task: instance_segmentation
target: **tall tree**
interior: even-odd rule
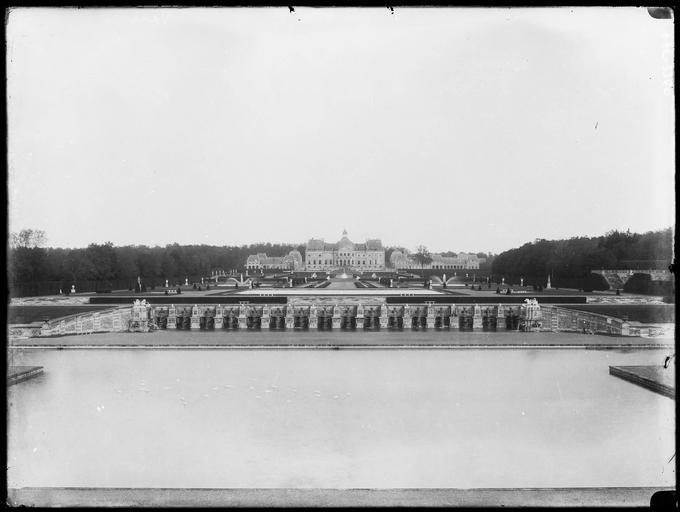
[[[424,268],[424,265],[428,264],[432,262],[432,257],[426,246],[420,244],[416,249],[416,251],[413,256],[415,260],[419,263],[421,267],[421,272]]]
[[[116,253],[111,242],[100,245],[96,244],[90,244],[85,252],[85,256],[90,262],[93,268],[93,278],[98,281],[109,282],[117,278],[118,262]]]
[[[8,275],[10,282],[17,283],[29,283],[33,284],[37,281],[46,278],[46,273],[45,260],[47,251],[42,247],[46,239],[44,231],[29,229],[24,229],[17,233],[11,233],[9,238],[10,246],[8,257]]]
[[[41,230],[24,229],[17,233],[10,233],[10,247],[15,248],[35,248],[42,247],[46,240],[45,232]]]

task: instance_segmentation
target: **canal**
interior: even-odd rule
[[[675,416],[675,401],[608,375],[608,365],[662,364],[665,350],[594,350],[574,349],[319,350],[61,349],[14,349],[14,364],[44,366],[44,375],[8,388],[8,487],[37,486],[95,487],[340,488],[440,488],[673,486],[675,482]],[[86,344],[89,336],[79,336],[79,344]],[[183,333],[190,337],[201,337],[202,333]]]

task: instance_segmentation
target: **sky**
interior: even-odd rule
[[[387,246],[426,246],[432,251],[501,252],[538,238],[551,239],[601,235],[613,229],[643,232],[675,225],[674,159],[673,20],[651,18],[644,8],[553,8],[527,9],[415,8],[295,8],[96,8],[18,8],[10,11],[7,27],[8,156],[8,219],[11,233],[27,228],[45,230],[48,247],[80,247],[110,241],[116,245],[303,243],[313,237],[335,243],[346,229],[354,242],[377,237]]]

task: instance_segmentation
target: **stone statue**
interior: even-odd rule
[[[71,289],[71,293],[75,294],[76,292],[76,290],[75,285],[72,285]]]
[[[185,284],[187,287],[189,283],[188,282],[188,278],[185,277]]]
[[[165,282],[165,287],[168,288],[169,286],[168,279],[166,279]]]

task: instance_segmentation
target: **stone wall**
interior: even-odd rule
[[[562,308],[554,305],[508,304],[489,305],[471,304],[388,304],[384,298],[344,297],[318,297],[292,300],[287,304],[195,305],[184,304],[167,306],[138,303],[98,312],[76,314],[46,322],[41,326],[10,326],[10,335],[26,337],[90,334],[100,332],[144,332],[157,329],[186,329],[199,330],[208,329],[331,328],[349,327],[375,329],[398,326],[405,329],[490,330],[496,331],[513,330],[567,332],[581,332],[622,336],[640,336],[640,327],[632,327],[621,319],[590,312]]]
[[[121,332],[128,331],[132,312],[132,306],[123,306],[118,308],[90,313],[80,313],[44,322],[42,326],[39,330],[39,336],[50,336],[71,335],[90,334],[100,332]]]

